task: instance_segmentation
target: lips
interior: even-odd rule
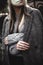
[[[22,6],[23,5],[23,1],[21,0],[11,0],[11,4],[14,6]]]
[[[18,0],[11,0],[11,2],[13,5],[18,4],[22,1]]]
[[[20,2],[21,1],[17,1],[16,3]]]

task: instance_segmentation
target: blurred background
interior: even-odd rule
[[[7,5],[7,0],[0,0],[0,65],[2,65],[3,56],[3,52],[4,50],[2,48],[2,38],[1,40],[2,36],[1,38],[2,33],[2,29],[3,21],[8,12],[7,7],[8,3]],[[28,0],[28,5],[35,8],[39,9],[42,15],[43,18],[43,0]]]

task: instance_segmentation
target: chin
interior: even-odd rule
[[[19,4],[12,5],[18,7],[24,6],[24,4],[23,3],[19,3]]]

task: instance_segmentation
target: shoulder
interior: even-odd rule
[[[4,18],[4,22],[6,22],[10,20],[9,15],[8,15]]]
[[[40,25],[42,25],[43,21],[43,18],[41,14],[40,10],[39,10],[35,8],[29,7],[31,6],[26,5],[27,14],[28,12],[31,16],[32,14],[33,21],[34,19],[35,24]]]
[[[28,5],[25,6],[26,8],[27,13],[29,13],[33,12],[33,14],[41,14],[39,10],[35,8],[33,8]]]
[[[29,15],[33,15],[31,16],[36,20],[37,19],[41,21],[43,24],[43,18],[41,13],[39,9],[33,8],[28,5],[26,5],[26,13],[31,14]]]
[[[3,28],[4,30],[7,26],[7,29],[10,23],[10,19],[8,15],[4,18],[3,23]]]
[[[8,14],[4,19],[3,24],[4,25],[9,24],[10,19]]]

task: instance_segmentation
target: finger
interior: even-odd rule
[[[31,46],[18,46],[21,48],[29,48]]]
[[[28,47],[30,45],[26,45],[21,43],[21,44],[18,45],[21,46]]]
[[[17,49],[19,48],[19,50],[24,49],[24,50],[29,48],[31,46],[25,46],[19,45],[18,44]]]
[[[21,51],[28,50],[28,48],[23,48],[19,47],[18,50],[23,50]]]
[[[8,44],[8,38],[6,36],[4,39],[4,43],[7,44]]]
[[[28,46],[29,47],[20,46],[17,48],[24,49],[28,49],[30,47]]]
[[[22,41],[19,42],[22,44],[29,45],[29,43]]]

